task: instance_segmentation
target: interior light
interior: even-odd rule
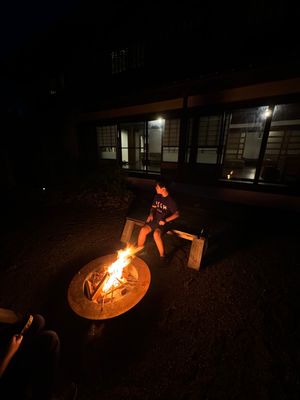
[[[270,109],[266,109],[263,113],[262,115],[264,116],[262,117],[266,119],[271,116],[271,110]]]

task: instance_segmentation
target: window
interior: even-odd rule
[[[130,46],[131,47],[126,47],[121,49],[117,49],[111,52],[111,62],[112,74],[115,75],[127,71],[131,69],[136,69],[140,68],[144,66],[144,45],[141,43],[137,43]]]
[[[148,142],[147,163],[147,170],[155,172],[159,172],[161,167],[162,153],[162,138],[164,133],[166,121],[162,118],[158,118],[154,120],[148,121]]]
[[[128,70],[128,48],[122,48],[124,49],[119,49],[111,52],[111,60],[112,70],[112,74],[117,74],[125,71]]]
[[[233,111],[229,116],[230,123],[225,133],[226,144],[223,156],[223,165],[222,176],[228,179],[254,180],[256,169],[261,147],[262,139],[268,114],[268,106],[263,106],[261,107],[250,108]]]
[[[191,162],[206,164],[216,164],[217,162],[218,153],[220,137],[222,125],[222,115],[211,115],[209,116],[200,116],[189,120],[188,132],[187,155],[187,159]]]
[[[145,151],[146,145],[145,126],[145,122],[133,122],[131,123],[126,123],[120,124],[121,138],[121,157],[122,167],[126,169],[137,170],[146,170],[146,158]]]
[[[121,136],[121,146],[122,166],[127,169],[154,172],[161,172],[161,161],[174,162],[178,162],[180,119],[174,119],[166,120],[162,118],[158,118],[154,120],[140,122],[124,123],[120,124]]]
[[[300,104],[284,104],[275,106],[263,161],[263,166],[261,171],[260,180],[262,182],[287,183],[299,182],[300,178]]]
[[[100,126],[96,127],[97,139],[98,155],[100,159],[116,159],[116,146],[117,130],[117,126],[115,125],[109,125],[107,126]]]
[[[180,125],[180,119],[168,119],[170,120],[165,120],[164,127],[162,144],[163,148],[163,161],[170,162],[177,162],[178,160],[179,145]]]

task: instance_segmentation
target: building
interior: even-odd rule
[[[266,80],[247,84],[246,72],[243,79],[244,84],[236,84],[232,74],[226,76],[207,78],[202,81],[182,82],[163,90],[166,98],[162,101],[162,96],[158,89],[156,94],[151,93],[151,101],[145,101],[145,92],[138,100],[131,98],[131,103],[123,107],[105,108],[96,111],[79,113],[76,122],[78,133],[81,163],[93,163],[100,166],[104,163],[117,163],[131,176],[153,177],[158,174],[170,176],[173,180],[203,185],[219,185],[258,191],[297,193],[300,179],[300,78],[292,77],[288,79]],[[224,80],[232,83],[224,89]],[[169,93],[177,93],[172,98]]]
[[[185,4],[170,2],[152,2],[151,9],[142,2],[119,2],[93,9],[88,5],[51,30],[47,40],[40,39],[41,45],[23,53],[12,68],[10,63],[7,68],[12,81],[20,70],[24,77],[23,92],[35,99],[39,115],[38,122],[34,111],[32,118],[35,124],[33,143],[38,139],[45,153],[39,157],[49,170],[57,164],[57,160],[76,163],[99,170],[102,165],[119,165],[129,176],[152,178],[160,174],[167,175],[175,181],[214,187],[226,187],[253,192],[268,192],[294,195],[299,193],[300,163],[300,58],[297,31],[299,12],[292,4],[263,1],[244,4],[202,4],[189,0]],[[56,175],[62,168],[57,167]],[[19,168],[24,169],[24,161]],[[33,131],[31,124],[28,133]]]
[[[85,68],[86,81],[72,95],[89,99],[90,103],[78,108],[79,112],[73,115],[74,133],[78,140],[77,144],[78,156],[82,165],[92,164],[97,168],[104,164],[117,164],[130,176],[152,178],[159,174],[164,174],[179,182],[250,190],[248,191],[297,194],[299,189],[300,165],[300,60],[297,42],[296,23],[299,15],[298,8],[261,2],[253,2],[240,6],[236,4],[220,4],[216,10],[213,5],[207,4],[197,8],[195,2],[188,1],[185,7],[168,2],[157,4],[157,13],[149,12],[148,8],[135,4],[128,10],[129,3],[123,6],[125,12],[119,12],[109,39],[96,64],[102,72],[95,80],[95,66]]]

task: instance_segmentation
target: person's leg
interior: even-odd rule
[[[20,348],[12,358],[0,379],[0,399],[10,398],[13,399],[25,399],[27,391],[28,383],[28,370],[23,371],[22,364],[22,358],[20,355]],[[0,357],[2,357],[4,353],[0,350]]]
[[[23,340],[19,349],[9,364],[0,382],[0,399],[2,392],[10,393],[11,398],[25,398],[26,393],[31,379],[31,365],[32,347],[35,342],[36,338],[42,330],[44,328],[45,322],[44,318],[40,314],[35,314],[29,329],[24,335]],[[30,314],[26,314],[18,323],[8,325],[0,330],[0,357],[12,336],[21,333],[29,318]]]
[[[137,244],[138,247],[140,247],[144,246],[146,239],[147,236],[151,231],[152,230],[150,226],[148,225],[144,225],[141,229],[139,233]]]
[[[33,340],[34,340],[37,335],[44,329],[45,325],[45,320],[43,316],[39,314],[32,314],[32,321],[30,325],[23,334],[25,340],[26,339],[27,344]],[[14,334],[18,334],[22,332],[24,327],[26,326],[30,316],[29,312],[23,316],[24,317],[10,328],[14,330]]]
[[[32,346],[31,351],[30,367],[32,374],[32,383],[33,399],[49,399],[53,393],[55,387],[60,355],[60,341],[58,335],[53,331],[44,331],[36,337],[36,339]]]
[[[27,323],[30,315],[31,314],[27,313],[17,322],[13,324],[6,324],[0,327],[0,334],[1,342],[8,340],[15,334],[20,334]],[[28,342],[38,334],[42,331],[45,325],[45,320],[43,316],[39,314],[32,314],[33,318],[30,326],[26,332],[23,335],[26,340],[26,344]],[[23,343],[22,346],[23,348]]]
[[[153,236],[158,250],[160,255],[160,257],[164,257],[165,255],[164,249],[164,245],[162,239],[162,231],[159,229],[155,229]]]

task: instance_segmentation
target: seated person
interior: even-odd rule
[[[6,325],[0,327],[0,397],[7,396],[2,398],[37,399],[55,399],[53,395],[56,383],[56,377],[60,353],[60,341],[58,335],[53,330],[45,330],[45,320],[40,314],[30,315],[12,324]],[[75,400],[77,388],[74,386],[70,391],[74,392],[67,398]],[[57,399],[62,399],[66,397],[57,397]]]
[[[164,259],[165,253],[164,244],[162,240],[162,234],[166,232],[170,229],[170,223],[179,217],[179,213],[178,208],[174,200],[170,195],[166,183],[162,180],[157,181],[155,186],[156,194],[154,197],[149,215],[144,226],[141,229],[138,238],[137,247],[143,247],[145,243],[148,234],[153,231],[153,237],[159,253],[161,259]]]

